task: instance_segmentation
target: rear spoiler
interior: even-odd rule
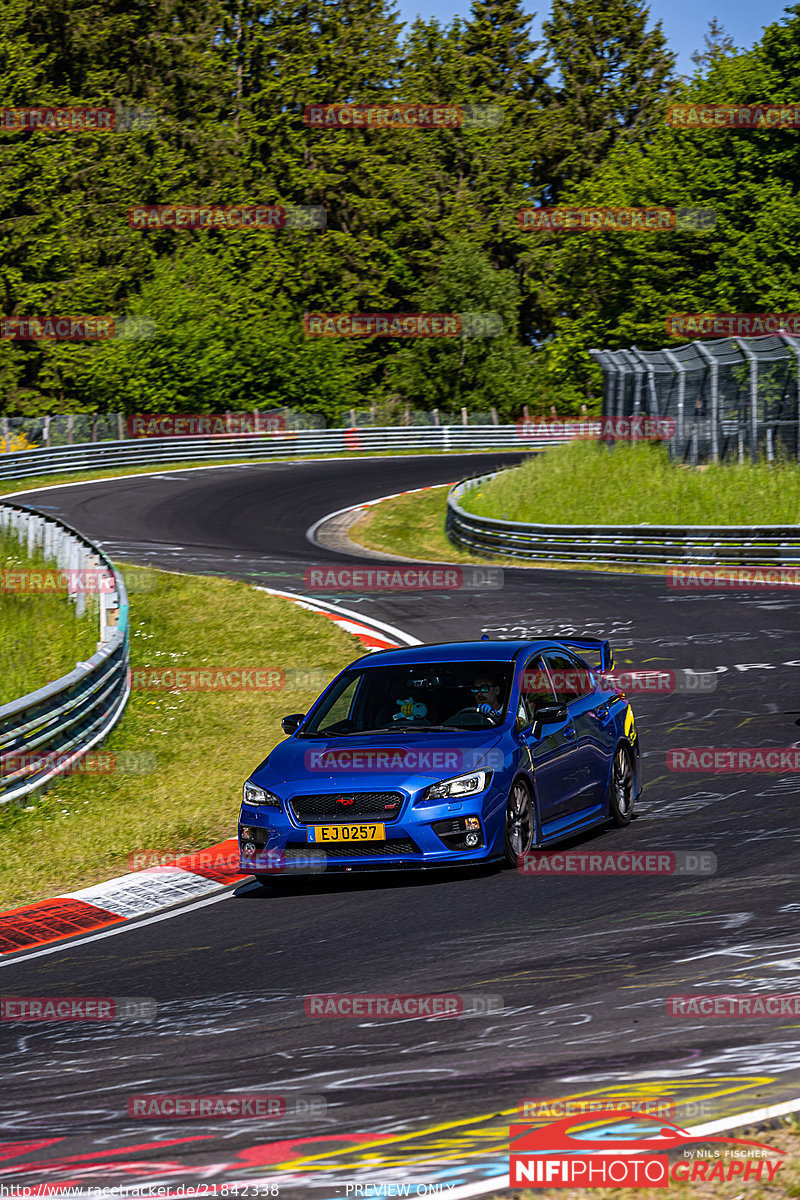
[[[584,638],[559,637],[554,640],[567,646],[597,652],[600,656],[600,672],[604,673],[613,670],[614,664],[612,651],[608,640]]]

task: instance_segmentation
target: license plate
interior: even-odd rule
[[[383,823],[369,823],[367,824],[349,824],[309,827],[307,831],[307,841],[315,843],[342,843],[374,841],[385,841],[385,827]]]

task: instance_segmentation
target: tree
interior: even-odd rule
[[[552,184],[547,201],[555,203],[566,189],[591,176],[620,140],[643,143],[652,134],[671,86],[675,56],[669,50],[659,21],[648,30],[649,10],[638,0],[554,0],[551,18],[543,23],[547,46],[560,79],[548,126],[548,146]]]

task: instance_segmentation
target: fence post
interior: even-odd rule
[[[797,338],[785,334],[781,334],[781,339],[792,352],[795,356],[796,361],[797,373],[795,383],[795,393],[794,416],[796,427],[796,439],[797,457],[800,461],[800,342]]]
[[[67,417],[67,445],[73,445],[73,429],[74,419],[73,414],[70,413]]]
[[[461,407],[462,423],[463,426],[467,426],[469,422],[468,421],[468,411],[466,407]]]
[[[47,414],[44,418],[44,430],[43,428],[44,436],[45,446],[50,449],[50,416]]]
[[[719,462],[719,403],[718,380],[718,363],[715,357],[698,340],[691,343],[704,360],[709,364],[711,373],[710,414],[710,457],[712,462]]]
[[[439,427],[440,425],[439,411],[438,408],[433,408],[433,420],[434,426]]]
[[[686,380],[686,370],[683,364],[672,351],[663,348],[662,352],[667,360],[673,367],[674,371],[678,373],[678,392],[676,408],[676,440],[678,447],[682,447],[685,435],[685,402]]]
[[[734,338],[733,340],[748,362],[750,382],[749,397],[751,452],[751,459],[754,463],[757,459],[758,447],[757,443],[758,437],[758,361],[755,355],[742,339]]]
[[[123,421],[123,415],[120,411],[115,415],[117,415],[117,426],[118,440],[124,440],[125,434],[125,429]]]
[[[499,424],[499,419],[497,409],[494,407],[492,407],[491,410],[492,421],[493,425],[498,426]]]

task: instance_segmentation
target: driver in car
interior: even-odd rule
[[[500,685],[489,677],[481,674],[475,680],[471,690],[476,699],[475,700],[477,711],[496,719],[500,718],[503,708]]]

